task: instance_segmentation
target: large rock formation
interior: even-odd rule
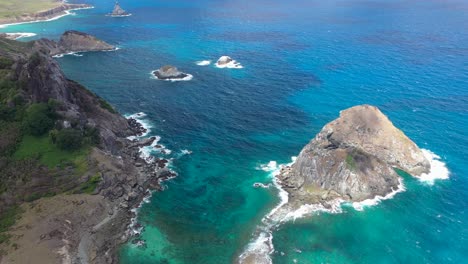
[[[35,42],[36,49],[44,49],[48,50],[49,54],[53,56],[55,55],[68,53],[73,52],[98,51],[106,51],[115,50],[115,46],[109,44],[95,37],[85,33],[77,31],[71,30],[67,31],[63,34],[58,42],[46,39],[41,39]]]
[[[294,207],[304,204],[319,203],[337,198],[349,201],[361,201],[372,198],[378,195],[383,196],[390,193],[398,188],[399,177],[394,168],[405,171],[415,176],[429,172],[431,166],[420,149],[376,107],[368,105],[361,105],[342,111],[339,118],[327,124],[321,131],[300,153],[293,165],[282,170],[278,177],[281,183],[289,193]]]
[[[95,37],[88,34],[72,30],[71,31],[67,31],[62,35],[58,44],[59,47],[66,51],[72,52],[81,51],[100,51],[111,50],[115,49],[115,47],[103,41],[98,39]]]

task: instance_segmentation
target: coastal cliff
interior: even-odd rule
[[[82,9],[88,9],[93,7],[87,4],[71,4],[61,1],[57,1],[57,6],[46,10],[36,12],[19,14],[6,17],[0,18],[0,24],[11,24],[32,22],[45,21],[53,19],[67,14],[67,12],[71,10]]]
[[[44,38],[34,42],[34,48],[37,50],[42,49],[46,51],[51,56],[73,52],[98,51],[108,51],[115,50],[116,47],[105,42],[95,37],[85,33],[73,30],[70,30],[63,33],[59,41],[55,41]]]
[[[420,149],[376,107],[368,105],[360,105],[342,111],[339,118],[327,124],[313,140],[303,148],[296,160],[291,166],[283,168],[277,177],[280,183],[289,194],[290,198],[290,206],[297,208],[304,204],[313,204],[324,203],[336,199],[353,202],[358,202],[378,196],[384,196],[398,189],[400,179],[395,168],[416,176],[429,172],[431,166]]]
[[[136,207],[148,193],[148,189],[160,189],[160,181],[176,176],[166,168],[164,160],[149,161],[140,157],[140,148],[152,144],[155,138],[129,141],[128,137],[141,135],[145,130],[133,119],[127,120],[104,100],[79,84],[66,78],[43,40],[25,43],[0,38],[0,118],[2,139],[0,145],[0,216],[2,223],[0,230],[0,263],[117,263],[116,252],[119,245],[129,239],[132,234],[127,231],[134,213],[130,210]],[[66,36],[59,43],[66,45],[70,43]],[[7,229],[3,223],[15,224]],[[29,258],[35,255],[34,262]]]

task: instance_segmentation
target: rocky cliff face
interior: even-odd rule
[[[103,41],[98,39],[95,37],[88,34],[76,31],[66,31],[61,37],[59,43],[58,41],[58,46],[64,50],[69,52],[84,51],[100,51],[111,50],[115,49],[115,47]]]
[[[130,141],[127,137],[141,133],[141,128],[132,120],[128,120],[115,111],[110,105],[101,98],[74,81],[67,79],[57,63],[50,55],[51,51],[46,44],[52,45],[56,42],[44,40],[28,43],[0,39],[0,61],[12,61],[11,66],[3,70],[4,76],[11,83],[17,85],[15,100],[5,102],[6,107],[14,108],[16,103],[28,104],[48,102],[52,99],[59,103],[57,109],[58,118],[57,123],[73,124],[73,129],[82,130],[91,127],[99,131],[100,143],[92,148],[86,159],[86,171],[79,174],[75,171],[68,173],[67,169],[40,167],[35,166],[29,178],[23,182],[13,179],[6,179],[9,188],[7,192],[0,193],[0,208],[21,203],[22,194],[35,193],[42,195],[50,192],[58,195],[52,198],[43,198],[34,203],[43,204],[53,200],[57,210],[51,209],[51,214],[40,218],[32,229],[16,226],[13,232],[13,237],[20,245],[18,250],[6,250],[9,254],[5,256],[0,255],[0,263],[20,263],[17,257],[30,256],[28,241],[47,241],[49,251],[46,255],[52,258],[37,263],[58,263],[61,256],[55,255],[59,250],[65,262],[76,263],[117,263],[116,253],[118,246],[129,238],[126,231],[133,213],[129,210],[139,204],[149,189],[160,189],[159,181],[175,176],[172,172],[165,168],[164,160],[149,162],[139,156],[140,147],[152,144],[154,137],[143,141]],[[88,182],[91,177],[98,177],[99,181],[93,195],[81,195],[78,199],[72,195],[63,196],[59,194]],[[64,45],[77,35],[73,31],[60,41]],[[95,208],[94,200],[99,200],[100,209]],[[24,168],[18,166],[17,171],[23,172]],[[97,209],[99,213],[88,215]],[[33,207],[24,206],[26,211]]]
[[[318,203],[337,198],[349,201],[361,201],[379,195],[383,196],[398,188],[399,177],[393,168],[397,168],[416,176],[430,171],[430,165],[420,149],[377,108],[369,105],[361,105],[342,111],[339,118],[326,125],[321,131],[300,153],[293,165],[282,170],[278,178],[289,193],[293,203],[301,204],[308,203]]]
[[[44,39],[37,40],[34,45],[36,50],[43,50],[48,52],[52,56],[72,52],[99,51],[106,51],[115,50],[115,46],[109,44],[95,37],[85,33],[77,31],[67,31],[63,34],[58,42],[52,40]]]

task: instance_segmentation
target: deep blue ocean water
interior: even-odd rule
[[[166,183],[166,191],[155,194],[140,210],[138,220],[145,227],[141,238],[147,242],[144,248],[129,243],[121,248],[121,263],[232,263],[245,250],[262,218],[279,202],[277,189],[252,188],[254,182],[272,183],[271,175],[257,168],[271,160],[286,164],[328,122],[336,118],[340,110],[359,104],[375,104],[401,129],[421,147],[439,155],[451,173],[448,180],[436,180],[433,185],[405,177],[406,191],[363,211],[345,208],[341,214],[316,214],[281,225],[273,230],[274,251],[271,256],[274,263],[466,263],[468,258],[468,15],[468,3],[462,0],[394,1],[377,0],[283,1],[248,0],[217,1],[211,0],[190,1],[122,0],[121,5],[134,15],[126,18],[112,18],[104,16],[113,7],[113,1],[86,0],[96,9],[75,11],[73,15],[49,22],[13,26],[0,29],[1,32],[34,32],[39,37],[58,38],[67,28],[84,31],[120,47],[119,51],[86,53],[81,56],[67,56],[58,59],[68,77],[80,82],[113,104],[123,114],[144,112],[152,134],[161,136],[161,143],[171,150],[172,167],[180,176]],[[194,76],[190,82],[166,82],[152,79],[149,72],[169,63]],[[244,69],[218,69],[212,65],[203,67],[194,63],[201,60],[216,60],[222,55],[229,55],[241,63]],[[191,155],[181,155],[184,149],[192,151]]]

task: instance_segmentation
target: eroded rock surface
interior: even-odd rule
[[[319,203],[338,198],[348,201],[360,201],[373,198],[378,195],[383,196],[398,188],[399,177],[394,168],[400,169],[414,176],[429,172],[431,166],[420,149],[376,107],[368,105],[360,105],[342,111],[339,118],[327,124],[315,138],[303,148],[293,165],[282,170],[278,177],[281,183],[290,195],[290,202],[296,207],[305,204]]]

